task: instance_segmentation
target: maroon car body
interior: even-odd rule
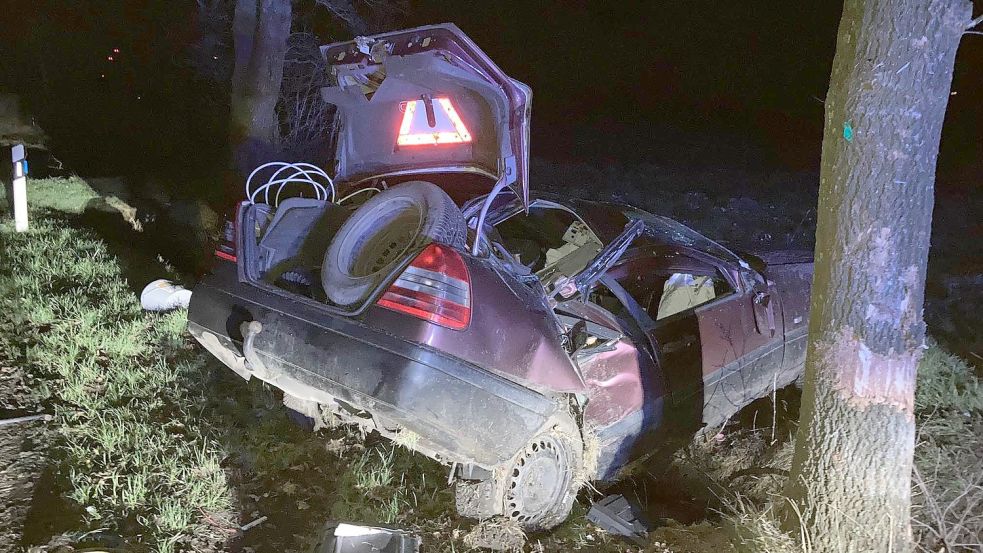
[[[259,378],[283,390],[288,406],[318,421],[329,415],[379,432],[446,464],[465,481],[493,480],[561,417],[572,415],[578,444],[593,444],[577,452],[583,480],[611,481],[631,461],[644,457],[673,436],[685,436],[720,425],[748,403],[796,380],[803,370],[812,254],[784,252],[767,256],[741,256],[677,222],[630,207],[530,193],[527,180],[530,90],[507,76],[453,25],[438,25],[339,43],[322,49],[339,86],[327,88],[323,97],[339,106],[335,185],[350,191],[368,187],[398,187],[402,182],[423,179],[438,185],[457,201],[470,228],[468,250],[450,252],[465,267],[469,321],[460,329],[387,308],[379,300],[415,257],[411,255],[358,306],[339,306],[270,278],[259,261],[278,239],[316,234],[316,221],[348,216],[344,207],[325,202],[291,199],[276,206],[245,203],[213,271],[196,286],[189,310],[189,331],[210,351],[244,378]],[[427,150],[393,147],[393,138],[410,102],[450,97],[473,136]],[[500,503],[484,514],[509,513]]]

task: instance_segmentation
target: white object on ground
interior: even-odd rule
[[[334,536],[339,537],[352,537],[382,534],[387,532],[379,528],[364,526],[360,526],[344,523],[339,523],[335,530]]]
[[[268,516],[264,515],[240,527],[240,531],[244,532],[262,523],[267,520],[268,520]]]
[[[15,424],[37,420],[43,420],[47,421],[53,418],[50,414],[40,414],[38,415],[34,415],[24,416],[0,420],[0,426]]]
[[[187,308],[190,302],[192,292],[179,285],[177,285],[166,279],[158,279],[147,285],[143,290],[140,298],[142,308],[149,311],[167,311],[179,308]]]

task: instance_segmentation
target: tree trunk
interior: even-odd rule
[[[970,19],[971,4],[966,0],[847,0],[843,10],[825,109],[815,267],[805,385],[802,401],[800,426],[787,493],[801,517],[789,516],[789,526],[803,525],[818,552],[908,551],[912,546],[909,519],[911,470],[914,442],[913,404],[916,368],[924,338],[922,307],[932,214],[934,177],[941,133],[959,39]]]
[[[233,22],[235,62],[231,85],[231,141],[233,149],[233,164],[239,174],[244,175],[261,163],[269,161],[276,152],[279,133],[279,124],[275,109],[281,85],[283,65],[291,23],[291,0],[237,0]]]

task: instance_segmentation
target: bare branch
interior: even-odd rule
[[[352,0],[315,0],[315,3],[325,8],[333,15],[344,22],[351,32],[356,35],[366,34],[369,27],[367,23],[358,13]]]
[[[983,14],[981,14],[981,15],[970,21],[971,22],[967,25],[966,29],[972,29],[978,25],[982,22],[983,22]]]

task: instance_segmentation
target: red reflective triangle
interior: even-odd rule
[[[432,128],[427,121],[426,107],[423,100],[405,101],[404,113],[397,138],[397,146],[432,145],[454,143],[467,143],[472,141],[472,136],[447,97],[434,98],[434,116],[435,124]]]

